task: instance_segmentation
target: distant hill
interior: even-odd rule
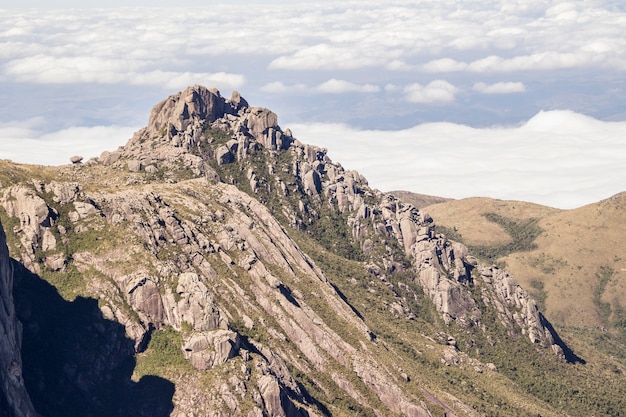
[[[504,265],[519,282],[540,300],[549,319],[559,325],[596,329],[605,328],[623,331],[626,303],[626,193],[621,193],[602,201],[572,210],[560,210],[535,204],[517,201],[505,201],[486,198],[471,198],[435,204],[424,208],[448,234],[473,248],[488,247],[504,249],[489,260]],[[518,225],[517,233],[524,233],[535,227],[536,234],[530,245],[510,251],[504,250],[514,239],[504,225],[507,220]]]
[[[420,209],[424,207],[453,200],[454,199],[441,197],[415,193],[404,191],[396,190],[398,191],[391,191],[386,193],[392,195],[401,200],[411,204]]]

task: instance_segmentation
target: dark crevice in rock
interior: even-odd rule
[[[280,390],[280,407],[284,412],[286,416],[293,417],[310,417],[309,413],[306,409],[299,407],[294,403],[294,399],[301,403],[312,405],[325,416],[330,416],[332,415],[323,403],[319,402],[317,399],[310,395],[302,384],[295,379],[296,389],[291,388],[283,384],[279,384]],[[245,335],[238,332],[241,347],[249,352],[263,357],[267,363],[271,362],[272,358],[268,357],[264,352],[264,347],[258,346]]]
[[[153,323],[149,323],[148,325],[148,329],[143,336],[141,340],[137,345],[136,348],[136,352],[139,353],[144,352],[148,347],[150,343],[155,327]]]
[[[280,292],[290,303],[299,308],[301,307],[297,300],[295,299],[291,293],[291,290],[283,284],[279,284],[278,288]]]
[[[356,316],[360,318],[362,320],[364,320],[364,318],[358,310],[352,305],[348,299],[335,284],[331,283],[330,284],[334,289],[339,297],[344,301]]]

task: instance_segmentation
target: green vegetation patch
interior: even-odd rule
[[[87,296],[87,294],[84,274],[79,271],[74,264],[69,264],[64,272],[50,270],[44,266],[40,272],[39,276],[54,286],[62,297],[66,300],[71,301],[80,295]]]
[[[615,270],[607,266],[601,266],[595,274],[596,282],[593,293],[593,302],[600,317],[604,327],[613,329],[616,334],[616,337],[619,343],[626,345],[626,310],[619,304],[615,305],[602,300],[604,294],[608,285],[615,275]]]
[[[217,128],[213,128],[209,126],[203,130],[203,135],[207,142],[207,144],[212,144],[219,145],[224,144],[229,141],[232,137],[231,133],[225,130]]]
[[[137,380],[146,375],[152,375],[166,378],[170,377],[173,372],[193,372],[194,369],[189,362],[184,357],[181,347],[183,342],[181,333],[168,326],[167,328],[153,331],[146,351],[135,356],[137,361],[133,376]]]
[[[602,295],[604,294],[607,285],[615,273],[613,269],[609,267],[603,266],[596,272],[596,283],[593,294],[593,301],[600,316],[605,324],[608,324],[611,313],[611,307],[610,303],[602,301]]]
[[[481,259],[491,263],[496,263],[497,260],[512,253],[533,250],[537,248],[535,240],[544,230],[538,225],[539,219],[530,219],[523,221],[518,221],[500,215],[496,213],[489,212],[482,215],[489,221],[495,223],[502,227],[511,237],[512,241],[503,245],[472,245],[468,246],[471,253]]]
[[[360,247],[352,238],[346,215],[342,215],[336,207],[331,208],[322,204],[319,219],[307,226],[307,230],[308,234],[330,252],[335,253],[347,259],[359,261],[364,261],[364,256]]]
[[[537,305],[541,311],[546,311],[546,305],[545,303],[548,295],[544,288],[545,286],[543,281],[535,279],[533,279],[530,283],[531,288],[529,292],[531,296],[535,299]]]
[[[13,231],[14,229],[19,227],[20,223],[18,217],[9,217],[4,209],[0,205],[0,222],[5,231],[6,241],[7,246],[12,257],[17,257],[18,255],[16,252],[19,246],[19,242],[16,235]]]
[[[550,255],[543,253],[535,257],[530,258],[529,265],[534,268],[539,269],[542,273],[547,274],[553,274],[563,267],[567,266],[567,261],[561,258],[556,258]]]

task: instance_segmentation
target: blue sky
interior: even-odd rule
[[[372,186],[384,190],[401,189],[456,198],[480,196],[531,201],[561,208],[578,207],[626,190],[626,8],[621,2],[596,0],[460,1],[453,0],[329,2],[241,1],[225,3],[177,2],[175,7],[159,7],[167,2],[106,2],[101,5],[67,0],[46,2],[30,0],[0,10],[0,157],[26,163],[65,164],[74,153],[90,157],[124,144],[136,130],[145,125],[152,106],[169,95],[196,83],[218,88],[227,98],[236,89],[253,105],[267,107],[277,113],[282,128],[290,127],[301,141],[328,147],[331,158],[366,175]]]

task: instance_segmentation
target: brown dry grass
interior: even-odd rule
[[[510,242],[511,238],[502,227],[486,219],[483,214],[492,212],[504,217],[521,220],[527,220],[533,218],[540,218],[559,210],[535,204],[515,201],[506,201],[477,197],[451,201],[425,207],[423,211],[434,217],[435,223],[452,229],[456,228],[461,235],[465,243],[471,245],[498,245]]]
[[[507,242],[511,239],[500,226],[487,220],[482,214],[490,211],[514,220],[540,219],[539,226],[544,230],[535,241],[538,247],[531,251],[514,253],[501,259],[506,262],[507,268],[529,292],[533,293],[533,283],[542,282],[546,296],[546,316],[556,324],[589,327],[603,326],[601,316],[593,300],[593,295],[598,283],[597,273],[601,267],[608,267],[616,271],[602,295],[602,301],[611,303],[613,310],[626,307],[626,192],[602,201],[573,210],[560,210],[525,202],[496,200],[487,198],[473,198],[442,203],[424,208],[434,219],[436,223],[449,228],[456,228],[466,243],[472,245],[499,245]]]
[[[411,204],[418,208],[418,209],[424,207],[448,201],[452,201],[453,199],[442,197],[413,193],[406,191],[391,191],[386,194],[390,194],[401,200]]]

